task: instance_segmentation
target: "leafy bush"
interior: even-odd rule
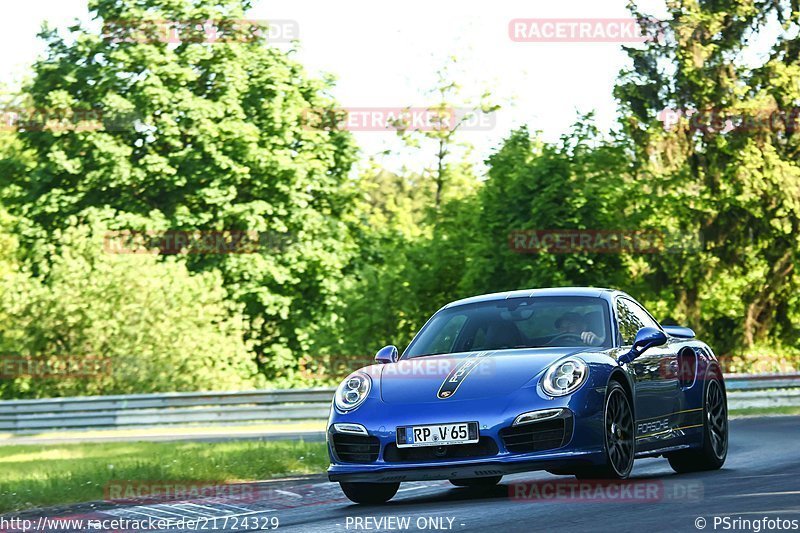
[[[3,357],[16,360],[22,357],[50,357],[56,360],[108,359],[108,366],[100,365],[98,374],[89,376],[41,375],[21,376],[0,384],[0,394],[7,398],[250,388],[259,384],[254,357],[243,341],[244,321],[240,312],[227,302],[220,275],[216,273],[191,274],[182,263],[172,259],[160,260],[152,255],[116,255],[103,252],[101,235],[84,226],[57,232],[50,239],[60,244],[38,277],[17,268],[7,269],[0,280],[0,342]]]

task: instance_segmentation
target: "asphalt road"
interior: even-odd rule
[[[389,531],[444,531],[473,532],[546,531],[573,532],[598,531],[641,532],[702,530],[709,531],[747,531],[788,530],[800,530],[800,417],[770,417],[732,420],[728,461],[721,471],[675,475],[664,458],[637,460],[630,486],[640,488],[626,493],[610,487],[589,495],[552,499],[553,482],[577,483],[570,477],[556,477],[543,472],[507,476],[499,486],[485,491],[452,487],[448,482],[415,482],[401,485],[399,494],[384,506],[357,506],[345,499],[336,484],[326,482],[322,476],[250,485],[247,497],[209,499],[187,503],[157,503],[148,505],[78,506],[46,512],[49,517],[74,517],[86,520],[123,519],[144,521],[158,518],[166,521],[167,529],[175,531],[242,531],[276,526],[278,531],[297,532]],[[25,514],[29,519],[41,515],[42,511]]]

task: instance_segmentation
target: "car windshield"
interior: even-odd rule
[[[579,347],[590,346],[607,348],[611,346],[609,311],[606,302],[602,298],[559,296],[555,297],[528,297],[497,300],[467,304],[445,309],[437,313],[423,328],[407,349],[404,357],[411,358],[415,357],[472,351],[544,347]]]

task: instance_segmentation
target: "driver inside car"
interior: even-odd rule
[[[559,335],[570,334],[574,335],[580,338],[583,343],[590,346],[599,346],[603,344],[604,338],[590,330],[585,317],[579,313],[575,312],[566,312],[554,322],[555,328],[559,331]]]

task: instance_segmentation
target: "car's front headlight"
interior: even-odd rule
[[[563,396],[571,393],[575,391],[586,381],[588,374],[588,367],[585,362],[575,357],[571,357],[554,363],[546,372],[542,380],[542,386],[544,391],[551,396]]]
[[[340,411],[347,412],[354,410],[364,402],[368,395],[371,389],[371,378],[366,374],[362,372],[355,372],[346,378],[339,386],[335,394],[335,405]]]

